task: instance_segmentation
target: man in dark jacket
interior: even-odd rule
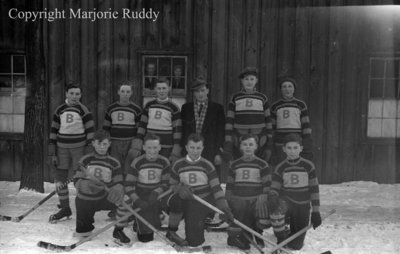
[[[191,89],[193,93],[193,102],[189,102],[183,105],[181,110],[182,126],[182,146],[187,140],[188,136],[192,133],[200,133],[204,138],[204,150],[201,156],[215,164],[219,177],[221,178],[219,166],[221,163],[220,149],[223,145],[224,139],[224,133],[225,117],[223,105],[211,101],[208,97],[209,95],[209,85],[204,78],[200,77],[192,82]]]

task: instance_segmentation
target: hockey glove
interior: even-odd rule
[[[322,221],[321,216],[319,212],[312,212],[311,215],[311,222],[313,226],[314,230],[315,229],[319,226],[321,225]]]
[[[266,194],[259,194],[257,198],[256,203],[255,205],[257,218],[267,218],[269,217],[268,212],[268,205],[267,207],[268,195]]]
[[[142,210],[146,209],[149,205],[149,202],[143,200],[139,198],[134,202],[134,203],[136,207],[140,208]]]
[[[117,204],[121,203],[123,201],[124,191],[124,187],[120,184],[116,184],[109,189],[107,199],[111,202]]]
[[[84,193],[87,194],[94,194],[98,193],[103,190],[104,190],[104,186],[102,185],[97,184],[94,182],[90,180],[86,179],[80,179],[76,182],[75,186],[78,192]]]
[[[193,195],[191,190],[190,187],[184,184],[180,184],[179,188],[178,189],[178,194],[180,197],[180,198],[185,200],[186,199],[193,199]]]
[[[216,201],[216,206],[224,213],[222,217],[220,218],[230,224],[233,223],[234,219],[234,216],[228,204],[227,200],[223,198]]]
[[[280,203],[279,200],[279,195],[275,192],[269,192],[268,196],[267,205],[268,208],[270,213],[276,213],[274,212],[278,211]]]
[[[148,199],[149,203],[152,204],[156,202],[158,198],[159,194],[155,191],[152,191],[149,196]]]

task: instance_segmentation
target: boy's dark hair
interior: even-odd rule
[[[67,92],[71,89],[77,88],[80,89],[81,93],[82,91],[82,89],[79,83],[77,82],[73,82],[68,84],[65,86],[65,92]]]
[[[143,143],[146,143],[146,141],[151,140],[158,140],[160,143],[160,137],[152,133],[149,133],[145,135]]]
[[[131,87],[131,90],[133,90],[133,85],[134,85],[133,81],[128,80],[125,80],[121,81],[118,87],[118,91],[119,91],[121,87],[125,85]]]
[[[101,142],[102,141],[106,139],[110,140],[110,136],[109,132],[108,132],[104,130],[99,130],[95,132],[93,139],[94,141],[97,140]]]
[[[164,77],[160,77],[156,80],[156,84],[161,83],[165,83],[169,86],[170,86],[170,82],[168,78]]]
[[[287,76],[279,78],[278,84],[279,82],[279,87],[281,90],[282,85],[284,82],[288,82],[292,83],[296,91],[297,87],[297,83],[295,79],[291,77]]]
[[[204,145],[204,138],[201,134],[195,133],[193,133],[188,136],[186,144],[190,143],[188,142],[191,141],[192,141],[196,143],[201,141]]]
[[[239,143],[240,145],[242,141],[247,140],[251,138],[255,138],[254,139],[258,145],[258,137],[256,135],[250,134],[245,134],[243,135],[239,138]]]
[[[302,145],[302,139],[300,135],[298,134],[290,133],[292,134],[288,134],[284,139],[284,145],[285,145],[290,142],[296,142],[301,145]]]

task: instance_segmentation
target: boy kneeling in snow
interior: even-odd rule
[[[111,143],[109,134],[102,130],[95,133],[92,143],[95,151],[82,157],[78,163],[79,167],[75,175],[74,183],[77,190],[77,195],[75,200],[77,217],[76,220],[76,231],[74,235],[78,237],[85,237],[89,236],[94,228],[93,224],[95,212],[102,210],[111,210],[116,208],[116,204],[119,204],[123,199],[124,192],[123,183],[123,172],[119,161],[107,154]],[[122,242],[126,243],[130,241],[128,237],[123,232],[118,223],[113,232],[113,237],[118,239]],[[110,189],[107,193],[105,186]]]
[[[300,154],[303,149],[301,137],[296,134],[290,134],[285,137],[285,141],[282,148],[287,157],[280,163],[276,167],[272,175],[271,189],[268,196],[268,207],[271,214],[271,223],[274,228],[274,232],[277,237],[279,243],[309,225],[310,220],[310,209],[311,211],[311,222],[314,229],[321,225],[321,218],[319,210],[320,203],[319,194],[319,185],[314,164],[310,161],[301,157]],[[292,241],[287,244],[287,247],[296,250],[302,249],[306,233],[304,233]],[[285,217],[289,220],[290,226],[290,233],[285,228]]]
[[[197,201],[193,197],[193,193],[210,203],[215,203],[217,207],[225,213],[227,221],[232,222],[233,217],[223,192],[215,169],[212,163],[200,156],[203,150],[203,137],[199,134],[191,134],[188,138],[186,145],[187,156],[176,161],[172,167],[170,177],[170,184],[175,193],[170,196],[168,203],[170,213],[167,237],[172,241],[182,246],[187,245],[194,247],[202,245],[205,241],[204,234],[204,221],[206,217],[210,212],[210,209]],[[184,216],[186,241],[176,234],[180,220]]]

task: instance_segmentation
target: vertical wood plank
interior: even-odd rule
[[[96,94],[98,99],[97,110],[98,122],[102,123],[97,126],[101,126],[104,119],[104,114],[107,106],[111,103],[113,90],[112,92],[113,72],[113,64],[112,60],[113,54],[113,44],[112,40],[113,30],[112,22],[109,20],[99,20],[97,23],[98,36],[97,53],[97,85],[98,89]],[[98,10],[103,11],[110,9],[108,8],[113,8],[113,4],[111,0],[103,0],[98,3]]]
[[[245,0],[244,27],[244,57],[243,55],[244,62],[244,66],[254,66],[258,68],[259,64],[259,58],[260,48],[259,50],[260,43],[259,39],[260,37],[259,32],[260,20],[261,16],[260,1],[256,0]],[[263,82],[263,80],[259,80],[259,83],[258,87],[265,85],[260,83],[260,81]]]
[[[133,90],[133,94],[131,98],[132,101],[139,105],[142,105],[142,95],[141,97],[142,91],[141,89],[142,85],[141,77],[140,60],[141,62],[140,56],[137,51],[143,47],[142,33],[144,33],[143,28],[143,22],[131,21],[129,24],[129,52],[128,50],[129,57],[128,66],[129,64],[128,71],[128,79],[134,82]],[[130,3],[130,9],[141,9],[143,5],[143,0],[132,0]]]
[[[185,21],[181,19],[185,16],[181,15],[184,11],[185,3],[181,1],[177,0],[173,0],[171,1],[163,1],[162,13],[160,14],[162,21],[162,48],[175,49],[182,49],[184,42],[182,39],[181,34],[183,33],[182,24]]]
[[[211,31],[210,30],[210,13],[212,1],[208,0],[196,0],[194,3],[194,32],[193,36],[194,40],[193,47],[194,56],[193,54],[194,68],[194,77],[200,76],[200,75],[207,79],[209,71],[210,71],[209,66],[209,40]]]
[[[65,67],[65,71],[66,83],[79,82],[81,81],[81,70],[80,66],[81,60],[80,56],[81,48],[81,40],[77,39],[81,37],[81,20],[72,18],[73,19],[65,19],[65,62],[64,60]],[[66,16],[70,9],[77,10],[81,7],[80,1],[74,0],[67,0],[69,1],[64,1],[66,6]]]
[[[240,90],[240,81],[238,78],[238,76],[241,71],[243,67],[243,37],[244,31],[243,12],[243,8],[244,2],[240,0],[233,0],[228,2],[228,10],[229,14],[228,25],[228,44],[226,45],[228,48],[228,64],[227,79],[228,81],[225,88],[229,100],[232,95]]]
[[[325,103],[327,100],[327,95],[326,90],[328,79],[328,70],[329,66],[327,64],[329,56],[328,54],[329,46],[329,7],[326,7],[327,2],[317,0],[313,3],[320,6],[314,7],[311,11],[311,21],[310,26],[312,32],[310,44],[311,46],[310,68],[309,97],[308,99],[309,113],[311,117],[311,122],[313,143],[314,163],[316,165],[319,181],[323,183],[326,167],[325,161],[326,155],[325,141],[326,135],[325,128],[327,108]]]
[[[260,91],[267,95],[271,103],[279,98],[279,92],[277,88],[277,64],[278,38],[279,0],[273,0],[269,1],[262,1],[261,4],[262,14],[261,12],[260,45],[260,80],[264,83],[260,87]]]
[[[81,63],[80,67],[81,71],[81,82],[83,89],[82,101],[89,109],[92,113],[95,124],[95,129],[98,125],[99,120],[97,116],[97,80],[97,40],[96,23],[88,20],[82,20],[81,25],[81,50],[80,54],[81,58]],[[92,10],[97,7],[97,1],[93,0],[82,1],[82,9],[87,10]]]
[[[143,33],[144,38],[143,38],[145,46],[148,49],[159,49],[162,47],[161,36],[162,19],[159,18],[156,22],[149,20],[142,21],[144,24],[144,35]],[[154,10],[162,12],[162,4],[161,6],[162,1],[154,0],[148,0],[143,2],[144,6],[143,8],[148,9],[152,8]]]
[[[226,80],[227,76],[225,71],[228,64],[227,59],[226,45],[227,41],[227,0],[221,0],[213,2],[212,15],[211,38],[211,46],[212,56],[210,60],[211,62],[210,66],[211,70],[209,79],[212,83],[211,88],[211,98],[216,101],[226,106],[227,97],[225,93],[225,89]]]

